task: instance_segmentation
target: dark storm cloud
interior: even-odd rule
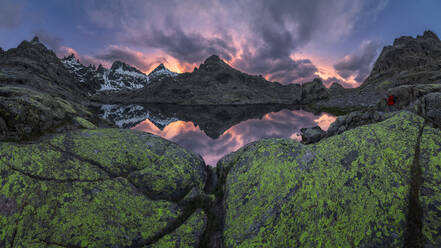
[[[138,52],[132,50],[128,48],[125,48],[117,46],[111,46],[99,53],[94,56],[96,59],[101,60],[107,61],[110,64],[118,60],[134,66],[138,68],[138,69],[145,70],[149,68],[151,64],[147,64],[142,54]]]
[[[46,30],[42,30],[32,32],[34,35],[39,37],[39,40],[49,48],[53,50],[60,58],[67,56],[73,53],[80,61],[83,65],[95,65],[104,64],[109,66],[115,61],[119,60],[136,67],[142,70],[147,70],[154,64],[163,63],[161,62],[166,61],[164,58],[158,58],[152,62],[147,62],[143,54],[126,47],[115,46],[115,45],[110,46],[103,50],[96,53],[91,56],[86,56],[78,54],[73,48],[67,47],[63,44],[65,43],[62,38],[50,35]]]
[[[358,19],[362,16],[373,15],[384,8],[386,0],[375,0],[368,3],[361,0],[282,0],[278,1],[252,0],[235,1],[231,0],[219,0],[207,1],[199,0],[187,1],[169,0],[159,1],[113,0],[111,4],[103,4],[97,1],[87,2],[86,12],[98,28],[104,28],[113,33],[120,45],[134,47],[140,50],[149,49],[156,49],[175,58],[182,64],[196,64],[204,61],[209,55],[216,54],[228,61],[236,68],[251,74],[263,74],[271,80],[278,81],[284,84],[309,80],[315,76],[317,69],[310,61],[292,59],[292,55],[309,44],[325,41],[339,41],[351,32]],[[365,71],[361,68],[359,77],[363,76]],[[342,71],[342,75],[348,76],[350,72]]]
[[[167,27],[159,27],[152,25],[145,33],[138,37],[134,37],[129,40],[129,43],[137,45],[144,45],[160,49],[170,55],[183,62],[190,63],[199,63],[211,55],[216,54],[226,60],[230,60],[236,53],[236,48],[227,42],[228,40],[232,40],[231,36],[223,33],[221,38],[207,38],[198,33],[185,33],[181,27],[177,25],[169,18],[167,22]]]
[[[250,52],[252,49],[245,49],[240,60],[235,63],[237,67],[248,72],[269,74],[270,80],[277,80],[284,84],[302,81],[313,78],[318,69],[309,61],[299,60],[293,60],[290,56],[298,49],[312,41],[314,36],[325,28],[326,29],[336,21],[340,20],[351,19],[354,10],[350,9],[349,14],[345,13],[338,13],[341,11],[342,1],[305,1],[307,0],[293,1],[288,0],[284,1],[265,1],[257,5],[255,15],[251,16],[251,27],[253,40],[258,41],[253,44],[255,52]],[[357,9],[357,4],[348,3],[349,8],[353,7],[353,9]],[[339,30],[351,29],[351,27],[342,26]],[[329,9],[334,9],[336,12],[330,12]]]
[[[6,0],[0,0],[0,28],[11,28],[15,27],[19,25],[22,14],[23,5],[20,1]]]
[[[353,53],[346,56],[340,61],[333,65],[335,69],[340,76],[346,79],[354,75],[356,81],[361,83],[367,77],[371,70],[374,61],[378,55],[378,51],[380,47],[379,43],[371,41],[364,41],[361,46],[359,50]]]
[[[266,61],[266,63],[262,63],[261,72],[269,75],[268,78],[271,81],[276,81],[285,84],[303,82],[311,80],[318,71],[315,65],[311,61],[306,59],[300,60],[293,60],[288,57],[286,58]]]

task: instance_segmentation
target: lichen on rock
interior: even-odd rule
[[[422,118],[408,112],[401,112],[380,123],[363,126],[324,140],[314,145],[305,146],[293,141],[272,139],[257,142],[240,150],[217,165],[229,169],[225,187],[225,207],[226,215],[224,232],[226,247],[352,247],[375,246],[398,247],[403,246],[406,233],[406,219],[408,207],[410,172],[419,131],[423,124]]]
[[[426,242],[427,247],[441,247],[441,189],[439,185],[441,185],[441,130],[427,127],[423,131],[421,142],[421,150],[420,163],[422,170],[423,178],[420,190],[420,199],[423,211],[422,226],[422,234],[427,243]]]
[[[97,247],[128,246],[135,244],[149,245],[160,234],[174,226],[178,228],[177,232],[200,234],[204,231],[201,222],[205,217],[204,212],[198,212],[181,228],[181,222],[187,221],[180,216],[193,209],[179,204],[180,199],[193,188],[203,189],[206,178],[205,165],[200,157],[158,137],[148,134],[129,130],[107,129],[97,129],[80,131],[58,135],[35,144],[0,143],[0,206],[4,207],[0,213],[0,246],[38,247],[53,246]]]

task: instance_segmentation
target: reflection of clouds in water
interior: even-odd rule
[[[328,114],[323,114],[316,116],[311,113],[304,111],[295,111],[283,110],[275,113],[269,113],[263,116],[262,119],[250,119],[242,122],[232,127],[226,131],[219,137],[215,139],[210,138],[198,127],[191,122],[179,121],[174,122],[168,125],[162,130],[158,129],[150,120],[145,120],[133,128],[134,129],[152,133],[175,142],[189,150],[201,154],[207,164],[215,165],[220,158],[229,153],[235,151],[246,144],[260,139],[269,138],[278,138],[282,137],[300,140],[299,132],[300,128],[318,125],[325,131],[336,118]]]
[[[320,116],[320,117],[313,121],[324,130],[327,130],[332,123],[336,120],[336,117],[333,116],[325,113]]]

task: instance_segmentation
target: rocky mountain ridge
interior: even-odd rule
[[[300,85],[293,85],[285,86],[275,82],[274,83],[267,81],[262,77],[249,75],[241,72],[231,67],[223,61],[218,56],[214,55],[205,60],[200,66],[190,73],[183,73],[174,77],[169,77],[152,80],[151,83],[142,89],[130,92],[115,92],[109,99],[109,94],[101,96],[97,95],[95,100],[107,103],[112,103],[111,101],[128,104],[137,103],[145,104],[148,103],[170,103],[188,105],[205,105],[248,104],[290,104],[300,102],[302,91]]]
[[[421,36],[397,38],[393,45],[384,48],[371,74],[361,87],[353,89],[346,89],[335,83],[327,89],[319,79],[300,85],[281,85],[275,82],[269,82],[259,76],[248,75],[233,68],[215,55],[208,58],[191,73],[178,74],[171,72],[161,64],[147,76],[135,68],[120,61],[114,62],[111,68],[84,66],[72,55],[60,60],[36,38],[29,42],[24,40],[17,48],[3,52],[0,62],[1,67],[0,82],[29,87],[67,100],[78,104],[82,102],[93,107],[93,112],[98,114],[101,104],[118,105],[142,105],[151,103],[193,105],[266,104],[275,104],[298,105],[309,111],[316,112],[325,111],[339,115],[357,111],[375,111],[386,112],[412,108],[426,94],[441,91],[441,81],[436,79],[441,67],[439,56],[441,49],[441,42],[434,33],[427,31]],[[14,127],[11,134],[29,132],[30,128]],[[395,104],[391,106],[387,105],[386,98],[391,95],[395,96]],[[415,75],[422,75],[420,81],[412,81]],[[114,119],[124,120],[124,116],[114,116]],[[16,124],[2,124],[4,130],[9,129],[4,126]],[[45,80],[50,80],[48,88]],[[4,112],[5,117],[12,114]],[[389,73],[402,70],[400,73]],[[424,68],[431,69],[426,72]],[[26,95],[30,93],[19,93]]]
[[[172,72],[166,68],[162,63],[148,75],[145,74],[134,67],[120,61],[114,61],[109,70],[100,65],[96,68],[91,65],[87,66],[82,65],[75,55],[71,54],[61,60],[65,66],[79,82],[84,84],[89,90],[89,94],[94,94],[98,91],[109,91],[130,90],[134,90],[142,88],[149,84],[151,79],[155,79],[165,77],[173,77],[178,75],[178,73]]]
[[[304,84],[305,87],[296,84],[290,85],[282,85],[276,82],[266,81],[263,77],[245,74],[231,67],[215,55],[208,58],[197,68],[193,72],[180,74],[169,71],[162,63],[148,75],[121,61],[115,61],[109,70],[100,65],[96,69],[93,65],[85,66],[72,54],[58,61],[57,65],[62,64],[71,75],[70,77],[63,71],[64,77],[69,77],[70,82],[77,81],[78,92],[88,95],[94,95],[93,101],[111,104],[116,103],[163,103],[194,104],[269,104],[304,104],[315,99],[321,99],[327,95],[326,89],[317,78],[314,82]],[[40,52],[49,52],[53,60],[57,60],[52,51],[46,48],[36,37],[34,42],[23,41],[30,46],[41,47]],[[343,87],[335,87],[334,91],[344,91]],[[318,96],[315,96],[316,90],[320,91]],[[309,88],[308,85],[316,85]]]
[[[393,86],[403,85],[411,83],[421,84],[426,83],[441,82],[441,42],[437,35],[431,31],[425,31],[422,36],[419,35],[415,38],[406,35],[396,39],[392,45],[384,47],[379,56],[369,76],[363,84],[362,87],[372,84],[380,84],[379,87],[389,88]],[[383,82],[387,80],[388,83]]]
[[[37,138],[41,135],[50,132],[61,132],[88,126],[108,126],[112,124],[98,117],[90,106],[87,85],[79,83],[65,68],[63,64],[52,51],[48,49],[35,37],[32,41],[24,41],[16,48],[10,49],[2,53],[0,57],[0,140],[13,140],[17,141]]]
[[[405,36],[398,38],[394,41],[393,45],[384,47],[374,66],[373,70],[365,81],[360,87],[352,89],[345,89],[342,94],[338,94],[323,100],[316,101],[310,105],[312,108],[342,114],[347,114],[353,111],[372,109],[380,111],[393,111],[407,108],[425,95],[429,93],[437,92],[441,91],[441,42],[437,36],[432,31],[425,31],[422,36],[419,35],[415,38],[409,36]],[[391,106],[387,105],[387,97],[394,96],[396,102]]]
[[[160,78],[164,76],[174,77],[179,75],[179,73],[173,72],[168,69],[161,63],[161,64],[156,67],[148,76],[151,78]]]

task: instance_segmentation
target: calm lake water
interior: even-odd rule
[[[116,111],[123,112],[129,112],[133,109],[138,112],[134,119],[138,121],[132,126],[124,126],[133,129],[151,133],[172,141],[202,156],[207,164],[215,166],[218,160],[227,154],[232,152],[251,142],[266,138],[288,138],[301,141],[300,128],[318,125],[326,131],[330,125],[337,118],[325,112],[317,115],[303,110],[292,110],[280,107],[262,107],[258,109],[246,107],[215,109],[200,107],[182,110],[177,107],[166,107],[130,105]],[[138,120],[143,116],[147,117],[142,122]]]

